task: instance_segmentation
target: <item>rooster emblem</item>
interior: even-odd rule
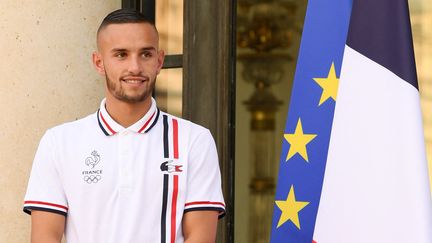
[[[97,151],[94,150],[91,154],[93,156],[90,156],[86,158],[85,163],[87,166],[91,166],[92,169],[98,164],[100,160],[100,156]]]

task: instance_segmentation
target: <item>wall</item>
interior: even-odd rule
[[[122,1],[116,0],[95,1],[90,0],[36,1],[27,1],[19,0],[11,1],[1,0],[0,5],[0,52],[2,57],[0,61],[0,113],[2,117],[0,121],[0,225],[0,243],[12,243],[29,242],[30,218],[22,212],[22,205],[33,157],[40,138],[46,129],[60,123],[80,118],[96,110],[103,94],[103,81],[93,70],[91,62],[91,54],[95,47],[95,32],[102,18],[110,11],[120,7]]]

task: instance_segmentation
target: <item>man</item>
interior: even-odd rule
[[[156,78],[162,67],[164,56],[158,45],[158,32],[151,21],[136,11],[120,9],[111,13],[103,20],[97,34],[97,51],[93,53],[93,62],[96,69],[106,80],[106,96],[97,112],[85,118],[49,129],[42,138],[34,160],[23,210],[32,215],[32,243],[60,242],[64,232],[68,243],[104,243],[143,242],[148,243],[167,242],[215,242],[217,219],[225,213],[216,148],[210,132],[202,127],[160,111],[151,95],[154,88]]]

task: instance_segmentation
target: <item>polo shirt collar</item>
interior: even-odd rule
[[[131,131],[137,133],[143,134],[149,131],[156,123],[158,119],[160,111],[157,107],[156,102],[152,97],[151,100],[151,106],[148,112],[139,120],[134,124],[126,128],[117,123],[108,113],[106,109],[106,99],[104,98],[101,102],[100,108],[97,113],[98,124],[103,133],[108,136],[114,135],[125,130]]]

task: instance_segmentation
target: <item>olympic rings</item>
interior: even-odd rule
[[[101,180],[101,176],[99,175],[92,175],[88,176],[84,176],[84,181],[88,183],[88,184],[95,183],[96,183]]]

